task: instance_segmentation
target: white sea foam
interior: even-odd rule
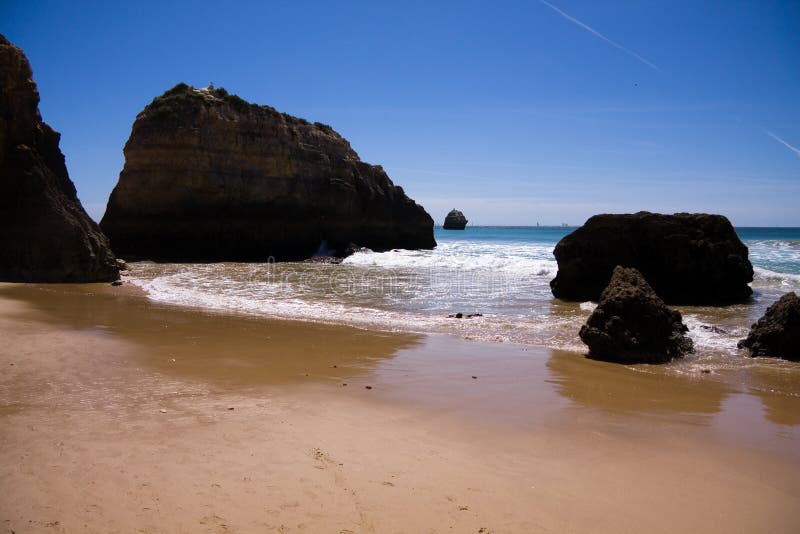
[[[435,250],[424,251],[395,250],[383,253],[364,252],[352,255],[340,265],[293,263],[269,264],[170,264],[136,263],[127,279],[143,288],[151,299],[168,304],[278,318],[342,324],[393,331],[451,333],[471,339],[528,343],[583,352],[585,348],[576,334],[595,306],[590,302],[571,304],[554,301],[548,284],[558,270],[552,255],[553,243],[486,241],[463,239],[443,239]],[[791,274],[798,245],[797,241],[751,243],[751,252],[763,262],[755,269],[754,300],[749,304],[721,309],[697,307],[684,309],[684,316],[698,352],[693,359],[737,355],[736,342],[745,336],[750,324],[785,291],[800,290],[800,274]],[[447,318],[456,312],[484,314],[470,320]],[[789,261],[788,269],[780,267]]]
[[[796,282],[800,281],[800,240],[791,239],[783,240],[754,240],[748,241],[749,255],[750,260],[755,266],[757,282],[760,274],[773,280],[784,277],[784,281],[791,281]]]
[[[345,305],[327,301],[314,301],[300,297],[284,285],[273,287],[268,284],[260,284],[246,288],[230,287],[231,283],[222,283],[218,286],[205,281],[190,287],[185,283],[191,274],[164,276],[149,280],[130,277],[130,282],[142,288],[153,301],[215,311],[230,312],[284,319],[289,319],[325,323],[340,323],[368,327],[378,327],[388,330],[406,330],[423,332],[437,323],[424,317],[410,317],[384,310]]]
[[[688,314],[682,317],[689,330],[688,335],[693,340],[695,347],[695,351],[700,354],[711,352],[734,354],[738,353],[737,345],[738,341],[747,335],[748,330],[744,325],[732,326],[727,325],[722,326],[703,321],[698,316]]]
[[[576,305],[558,313],[550,313],[549,278],[522,277],[530,284],[517,294],[494,291],[490,280],[476,273],[474,284],[454,284],[446,276],[440,279],[430,276],[399,277],[396,286],[377,284],[375,278],[362,279],[358,267],[342,266],[298,264],[208,264],[165,265],[140,263],[133,266],[128,280],[144,289],[151,299],[158,302],[209,310],[324,323],[335,323],[393,331],[450,333],[476,340],[529,343],[571,350],[583,350],[576,332],[589,313]],[[480,312],[484,316],[468,319],[448,318],[449,314],[460,311],[466,313]],[[496,281],[497,272],[488,269],[488,274]],[[394,269],[380,268],[379,272],[392,273]]]
[[[754,284],[759,285],[773,285],[778,284],[782,287],[800,289],[800,274],[785,273],[777,272],[756,266],[754,269]]]
[[[345,259],[344,263],[348,265],[377,267],[395,269],[435,269],[456,272],[487,271],[509,275],[522,276],[554,277],[557,270],[557,264],[552,257],[552,246],[544,245],[519,245],[458,242],[456,243],[443,243],[433,250],[396,250],[382,253],[360,252]]]

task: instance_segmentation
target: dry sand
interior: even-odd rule
[[[776,378],[702,375],[684,377],[590,361],[579,355],[526,346],[478,343],[442,336],[386,334],[346,328],[209,314],[155,305],[129,289],[104,286],[3,286],[0,296],[0,532],[653,532],[798,532],[800,526],[800,400],[795,383],[773,388]]]

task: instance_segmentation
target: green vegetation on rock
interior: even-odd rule
[[[179,83],[151,101],[147,109],[154,118],[165,119],[178,116],[190,111],[200,103],[207,105],[219,105],[226,104],[239,113],[252,113],[266,115],[281,115],[289,126],[301,125],[306,126],[311,125],[310,121],[284,113],[280,113],[274,108],[270,106],[253,104],[221,87],[217,88],[197,89],[185,83]],[[316,121],[314,125],[330,135],[338,135],[331,126]]]

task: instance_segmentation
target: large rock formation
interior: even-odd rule
[[[379,251],[397,248],[434,248],[433,219],[388,178],[383,168],[362,162],[347,141],[326,124],[308,122],[277,111],[269,106],[252,105],[222,89],[196,89],[182,83],[153,100],[137,117],[124,150],[125,163],[101,224],[118,255],[166,261],[238,261],[295,260],[309,258],[319,251],[340,255],[353,244]]]
[[[445,219],[443,226],[443,229],[450,230],[464,230],[466,225],[468,221],[462,212],[453,208],[448,214]]]
[[[738,347],[750,349],[752,356],[776,357],[800,362],[800,299],[793,291],[782,296],[778,301],[768,308],[763,317],[753,324],[747,338],[739,342]]]
[[[687,328],[683,323],[680,312],[668,309],[637,269],[618,267],[614,270],[609,284],[602,293],[599,303],[579,333],[580,338],[589,348],[589,357],[606,361],[628,364],[637,363],[664,363],[693,351],[693,342],[686,336]]]
[[[68,176],[64,157],[59,149],[60,135],[42,121],[38,108],[39,96],[30,65],[23,52],[0,34],[0,280],[19,282],[85,282],[114,280],[118,278],[118,270],[107,240],[83,209],[77,197],[75,188]]]
[[[720,305],[746,300],[753,292],[748,284],[753,278],[753,269],[748,257],[748,249],[740,240],[728,219],[720,215],[682,213],[667,215],[640,212],[635,214],[597,215],[590,218],[584,225],[562,239],[555,248],[554,252],[559,268],[556,278],[550,282],[552,291],[557,298],[575,301],[597,300],[610,279],[614,267],[619,265],[637,268],[665,302],[675,304]]]

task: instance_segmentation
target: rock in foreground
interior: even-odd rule
[[[450,230],[464,230],[466,225],[468,221],[462,212],[453,208],[448,214],[445,219],[443,226],[443,229]]]
[[[432,218],[389,179],[381,167],[362,162],[347,141],[326,124],[308,122],[264,106],[253,105],[221,89],[196,89],[182,83],[155,99],[137,117],[124,150],[125,165],[101,223],[116,253],[125,257],[170,261],[232,261],[303,260],[320,253],[338,256],[352,243],[378,251],[399,248],[414,249],[435,247]]]
[[[92,282],[117,280],[118,270],[107,240],[81,206],[74,185],[68,176],[64,157],[59,148],[60,135],[42,121],[38,108],[39,96],[30,65],[23,52],[0,34],[0,280],[16,282]]]
[[[589,358],[625,364],[642,363],[664,363],[693,351],[693,343],[686,335],[687,330],[678,311],[669,309],[648,284],[642,275],[636,269],[619,267],[614,269],[609,286],[603,291],[599,303],[579,333],[581,340],[589,346]]]
[[[794,361],[800,361],[800,299],[793,291],[782,296],[778,301],[768,308],[764,316],[753,324],[747,338],[739,342],[738,347],[750,349],[752,356],[776,357]]]
[[[562,239],[554,250],[559,269],[556,278],[550,282],[552,291],[557,298],[574,301],[597,300],[610,279],[616,265],[637,268],[664,302],[675,304],[721,305],[745,301],[753,293],[748,284],[753,280],[753,269],[748,257],[748,249],[740,240],[728,219],[720,215],[682,213],[669,215],[640,212],[635,214],[599,215],[591,217],[584,225]]]

